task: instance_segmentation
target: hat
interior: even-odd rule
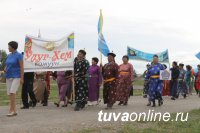
[[[179,66],[184,67],[184,64],[182,63],[180,63]]]
[[[146,66],[150,66],[149,62]]]
[[[113,53],[108,53],[107,56],[110,56],[108,55],[115,57],[117,56]]]
[[[158,55],[157,55],[152,56],[158,58]]]

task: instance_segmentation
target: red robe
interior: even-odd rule
[[[162,95],[165,96],[169,96],[170,95],[169,82],[170,81],[166,80],[165,79],[164,84]]]

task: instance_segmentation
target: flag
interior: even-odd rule
[[[196,53],[196,57],[200,60],[200,51],[197,55]]]
[[[159,59],[159,62],[169,62],[168,50],[166,50],[162,52],[153,54],[144,52],[130,47],[127,47],[127,55],[128,55],[130,59],[140,60],[147,61],[151,62],[153,59],[153,57],[155,54],[158,55]]]
[[[103,17],[101,9],[100,11],[100,15],[98,25],[98,49],[104,56],[108,56],[107,55],[110,51],[108,47],[104,37],[102,33],[103,21]]]
[[[68,48],[74,49],[74,33],[71,33],[68,37]]]

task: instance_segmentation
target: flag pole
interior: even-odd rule
[[[100,33],[99,33],[101,38],[100,39],[100,63],[102,66],[102,22],[101,25]],[[100,17],[102,17],[102,9],[100,9]],[[101,20],[100,19],[100,21],[101,21]]]
[[[169,69],[171,68],[170,60],[169,55],[169,49],[167,50],[168,54],[168,57]]]

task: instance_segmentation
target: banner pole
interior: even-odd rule
[[[168,57],[169,69],[171,68],[170,60],[169,55],[169,49],[167,50],[168,54]]]

